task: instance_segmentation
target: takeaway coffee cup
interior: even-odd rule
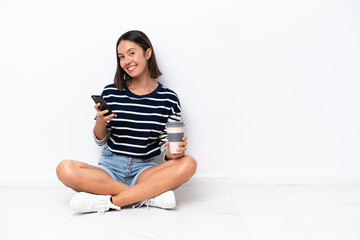
[[[182,138],[184,137],[184,128],[185,126],[183,122],[168,122],[166,125],[166,127],[168,138],[170,150],[171,155],[172,154],[179,154],[183,152],[177,152],[177,148],[179,148],[179,143],[182,142]]]

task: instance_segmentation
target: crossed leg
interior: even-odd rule
[[[62,160],[58,165],[56,169],[57,175],[59,179],[64,185],[69,187],[78,192],[86,192],[95,194],[108,195],[117,195],[122,191],[131,187],[127,185],[112,179],[108,173],[102,169],[79,161],[71,160]]]
[[[186,182],[195,174],[197,166],[196,160],[190,156],[185,156],[178,159],[168,161],[149,168],[143,171],[139,176],[137,180],[136,185],[129,189],[126,189],[119,194],[113,197],[113,201],[115,205],[122,206],[137,202],[146,199],[156,196],[168,190],[174,190],[176,189]]]
[[[105,195],[112,195],[114,204],[121,207],[147,199],[158,195],[168,190],[173,190],[179,187],[190,179],[195,174],[197,166],[196,160],[190,156],[185,156],[181,158],[168,161],[146,169],[139,176],[137,180],[136,185],[132,187],[117,181],[111,178],[110,175],[100,168],[82,162],[71,160],[65,160],[60,162],[56,170],[59,179],[67,186],[79,192],[79,191]]]

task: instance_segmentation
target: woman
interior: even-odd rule
[[[185,154],[187,142],[186,136],[179,145],[178,151],[182,154],[170,154],[165,127],[167,122],[180,121],[181,113],[180,102],[175,92],[165,87],[154,79],[162,75],[157,65],[154,50],[148,37],[142,31],[128,31],[119,38],[116,46],[117,68],[113,84],[107,85],[102,92],[103,97],[114,113],[105,117],[107,110],[99,111],[100,102],[94,106],[97,112],[95,127],[93,133],[95,140],[99,145],[108,144],[103,150],[97,167],[81,162],[73,160],[63,160],[57,167],[57,176],[63,184],[78,192],[71,200],[70,205],[75,212],[103,212],[113,209],[119,210],[124,206],[135,203],[140,206],[144,204],[165,209],[173,209],[176,205],[173,191],[189,180],[196,172],[197,164],[194,158]],[[165,152],[165,162],[156,165],[154,158]]]

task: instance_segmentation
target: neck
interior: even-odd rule
[[[145,90],[151,88],[153,88],[152,87],[156,81],[152,78],[151,77],[147,78],[133,78],[129,87],[133,89]]]
[[[149,72],[147,71],[145,71],[145,73],[132,79],[131,83],[129,87],[132,89],[136,89],[144,91],[148,90],[153,88],[155,83],[156,83],[155,79],[151,77]]]

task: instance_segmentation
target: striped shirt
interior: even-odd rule
[[[181,121],[181,108],[179,99],[176,93],[159,83],[158,87],[152,92],[146,95],[137,95],[131,92],[126,85],[122,92],[117,89],[114,84],[110,84],[105,87],[101,95],[117,117],[107,122],[107,136],[102,140],[98,140],[93,134],[98,145],[103,145],[107,143],[109,149],[114,153],[142,159],[148,159],[159,155],[166,147],[167,135],[165,127],[166,122]]]

